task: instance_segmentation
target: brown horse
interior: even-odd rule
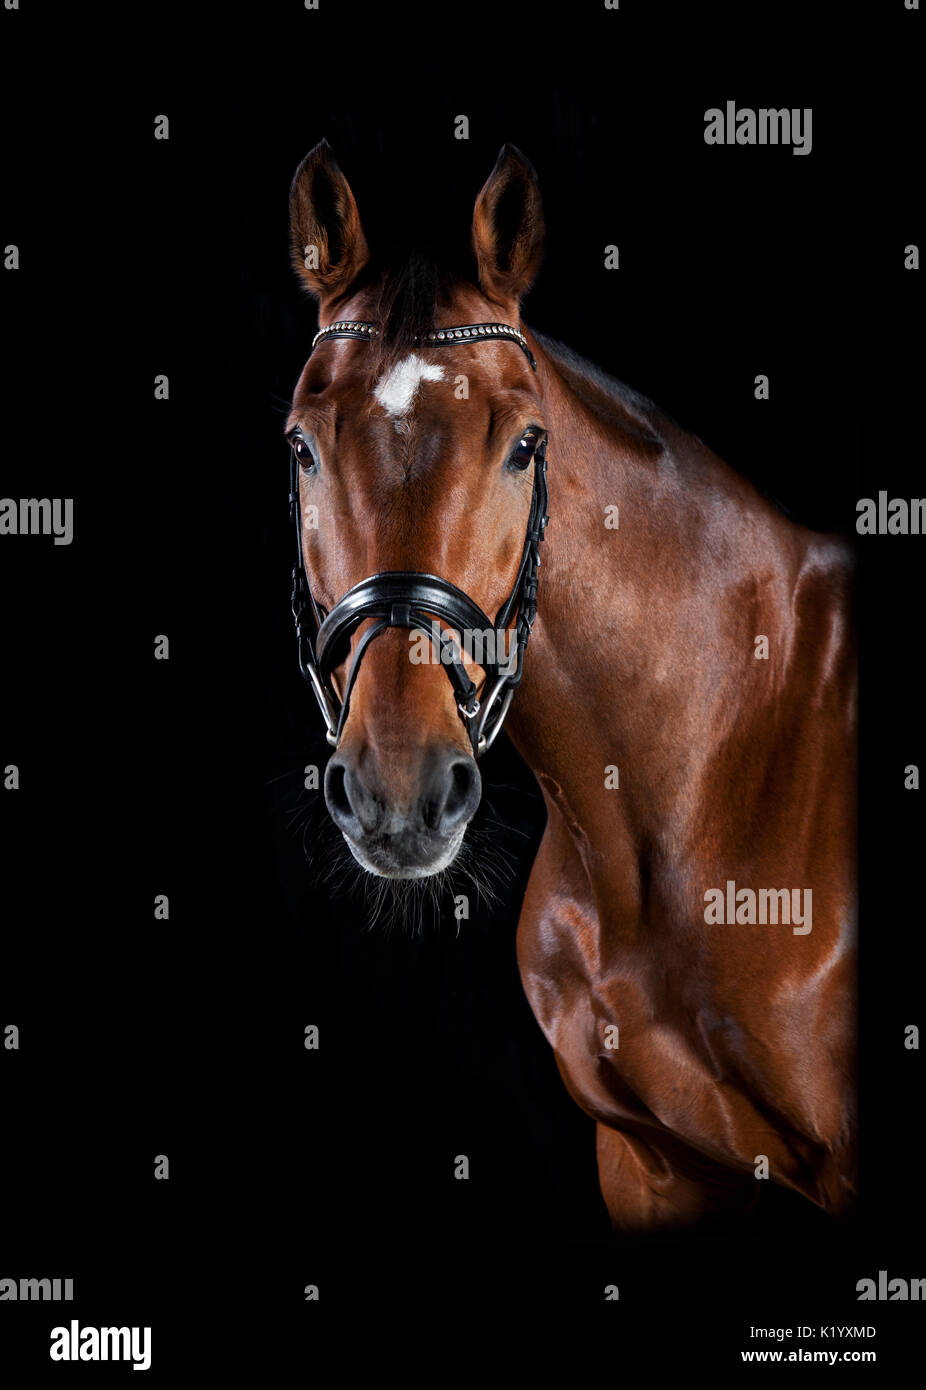
[[[530,461],[549,442],[549,515],[530,650],[506,727],[542,788],[549,820],[527,887],[516,940],[523,986],[572,1096],[596,1121],[601,1188],[615,1229],[644,1231],[732,1213],[749,1204],[765,1176],[835,1213],[850,1207],[855,1192],[854,911],[856,678],[850,617],[851,555],[843,542],[794,525],[706,447],[639,396],[519,321],[519,304],[541,261],[543,222],[535,173],[520,152],[506,145],[476,202],[472,231],[477,273],[473,283],[442,279],[420,263],[382,270],[371,260],[351,190],[324,142],[298,168],[291,194],[293,262],[320,305],[321,325],[359,323],[358,335],[322,337],[299,379],[286,432],[300,460],[301,552],[320,617],[366,577],[393,571],[442,577],[493,614],[517,585],[532,505]],[[326,803],[355,857],[369,872],[400,878],[432,874],[454,859],[481,794],[469,727],[441,664],[409,661],[411,615],[393,612],[364,651],[325,780]],[[484,323],[515,326],[524,339],[456,338],[431,352],[429,331]],[[367,617],[349,635],[355,654],[373,620]],[[465,655],[466,674],[479,681],[482,669]],[[347,664],[335,671],[343,694]]]

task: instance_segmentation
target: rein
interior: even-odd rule
[[[297,561],[293,569],[291,598],[300,671],[312,688],[326,723],[328,742],[336,748],[341,738],[361,660],[372,641],[389,627],[422,630],[429,638],[453,686],[457,707],[469,734],[475,759],[481,756],[496,738],[522,676],[527,645],[536,615],[540,548],[547,520],[546,434],[535,450],[532,499],[522,557],[512,590],[493,621],[466,593],[444,578],[418,571],[388,571],[368,577],[350,589],[329,612],[313,596],[304,566],[298,459],[292,454],[289,493],[290,515],[296,527]],[[458,632],[477,631],[502,638],[516,614],[515,647],[508,661],[479,661],[486,676],[481,702],[453,635],[444,629],[434,630],[434,617],[448,623]],[[424,347],[437,347],[490,339],[508,339],[519,346],[536,372],[536,362],[521,331],[506,324],[482,323],[429,331],[415,339]],[[367,321],[340,321],[319,329],[311,346],[331,338],[372,339],[379,336],[379,327]],[[334,687],[332,672],[345,658],[352,633],[367,619],[375,620],[357,646],[341,696]]]

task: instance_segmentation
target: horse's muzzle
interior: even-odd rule
[[[451,745],[428,749],[421,762],[415,789],[400,802],[390,795],[375,763],[348,750],[336,752],[329,762],[325,774],[325,799],[332,818],[343,834],[356,860],[369,872],[389,878],[427,877],[449,866],[459,850],[466,828],[481,798],[481,779],[475,760]]]

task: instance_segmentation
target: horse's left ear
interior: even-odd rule
[[[290,233],[293,265],[310,292],[318,298],[322,306],[343,296],[370,257],[353,194],[325,139],[308,153],[297,170],[290,191]]]
[[[538,181],[532,165],[514,145],[506,144],[501,150],[493,170],[478,196],[474,211],[472,238],[478,269],[480,286],[487,297],[502,303],[520,300],[530,286],[538,270],[543,250],[544,224]]]

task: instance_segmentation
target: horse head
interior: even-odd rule
[[[546,424],[534,360],[519,320],[519,305],[536,272],[542,251],[543,221],[536,175],[520,152],[506,145],[476,201],[471,234],[477,270],[471,282],[446,274],[421,258],[380,266],[368,249],[353,193],[325,141],[298,168],[291,188],[291,240],[295,269],[318,303],[321,328],[295,390],[286,432],[294,454],[292,499],[300,552],[293,594],[302,663],[324,712],[334,750],[325,774],[325,800],[355,859],[370,873],[391,878],[420,878],[440,872],[456,857],[482,793],[477,758],[494,736],[518,681],[535,608],[537,549],[545,521]]]

